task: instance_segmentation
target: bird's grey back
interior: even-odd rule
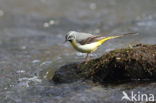
[[[93,36],[95,35],[93,35],[88,33],[84,33],[78,32],[74,35],[76,36],[76,41],[80,42],[81,41]]]

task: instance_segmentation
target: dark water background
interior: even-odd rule
[[[108,84],[101,86],[88,81],[87,82],[77,81],[75,83],[55,85],[47,80],[53,75],[54,70],[67,63],[84,60],[85,55],[77,52],[68,44],[63,44],[65,34],[69,31],[72,30],[104,35],[113,35],[130,32],[139,32],[140,36],[130,36],[112,40],[106,43],[92,55],[92,59],[100,56],[104,53],[117,48],[126,47],[130,44],[142,43],[151,44],[156,44],[156,0],[0,0],[0,103],[94,103],[121,102],[122,92],[123,91],[130,93],[131,91],[145,93],[151,93],[156,95],[156,82],[148,83],[139,83],[137,82],[114,85]]]

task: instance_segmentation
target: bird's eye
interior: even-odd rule
[[[72,36],[70,36],[67,38],[72,38]]]

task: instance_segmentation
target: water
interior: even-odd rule
[[[0,72],[0,102],[3,103],[76,103],[93,103],[116,102],[121,102],[122,92],[123,90],[127,92],[135,91],[139,91],[143,93],[152,93],[156,95],[155,82],[149,83],[127,83],[115,85],[109,84],[101,85],[92,83],[91,81],[75,81],[74,83],[66,84],[58,84],[56,85],[51,82],[47,81],[52,78],[56,69],[65,64],[73,62],[78,62],[84,60],[84,55],[75,51],[69,43],[63,44],[65,34],[71,30],[93,33],[98,33],[102,35],[120,34],[130,32],[139,32],[140,36],[130,36],[119,39],[115,39],[108,42],[95,52],[92,56],[93,59],[100,56],[104,53],[116,48],[127,47],[129,43],[132,44],[139,43],[156,44],[155,28],[156,24],[156,15],[155,11],[156,7],[156,0],[95,0],[79,0],[75,1],[71,0],[0,0]]]

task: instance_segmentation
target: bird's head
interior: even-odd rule
[[[71,31],[67,33],[65,37],[65,41],[70,41],[70,42],[75,39],[76,39],[76,33],[78,32],[74,31]]]

